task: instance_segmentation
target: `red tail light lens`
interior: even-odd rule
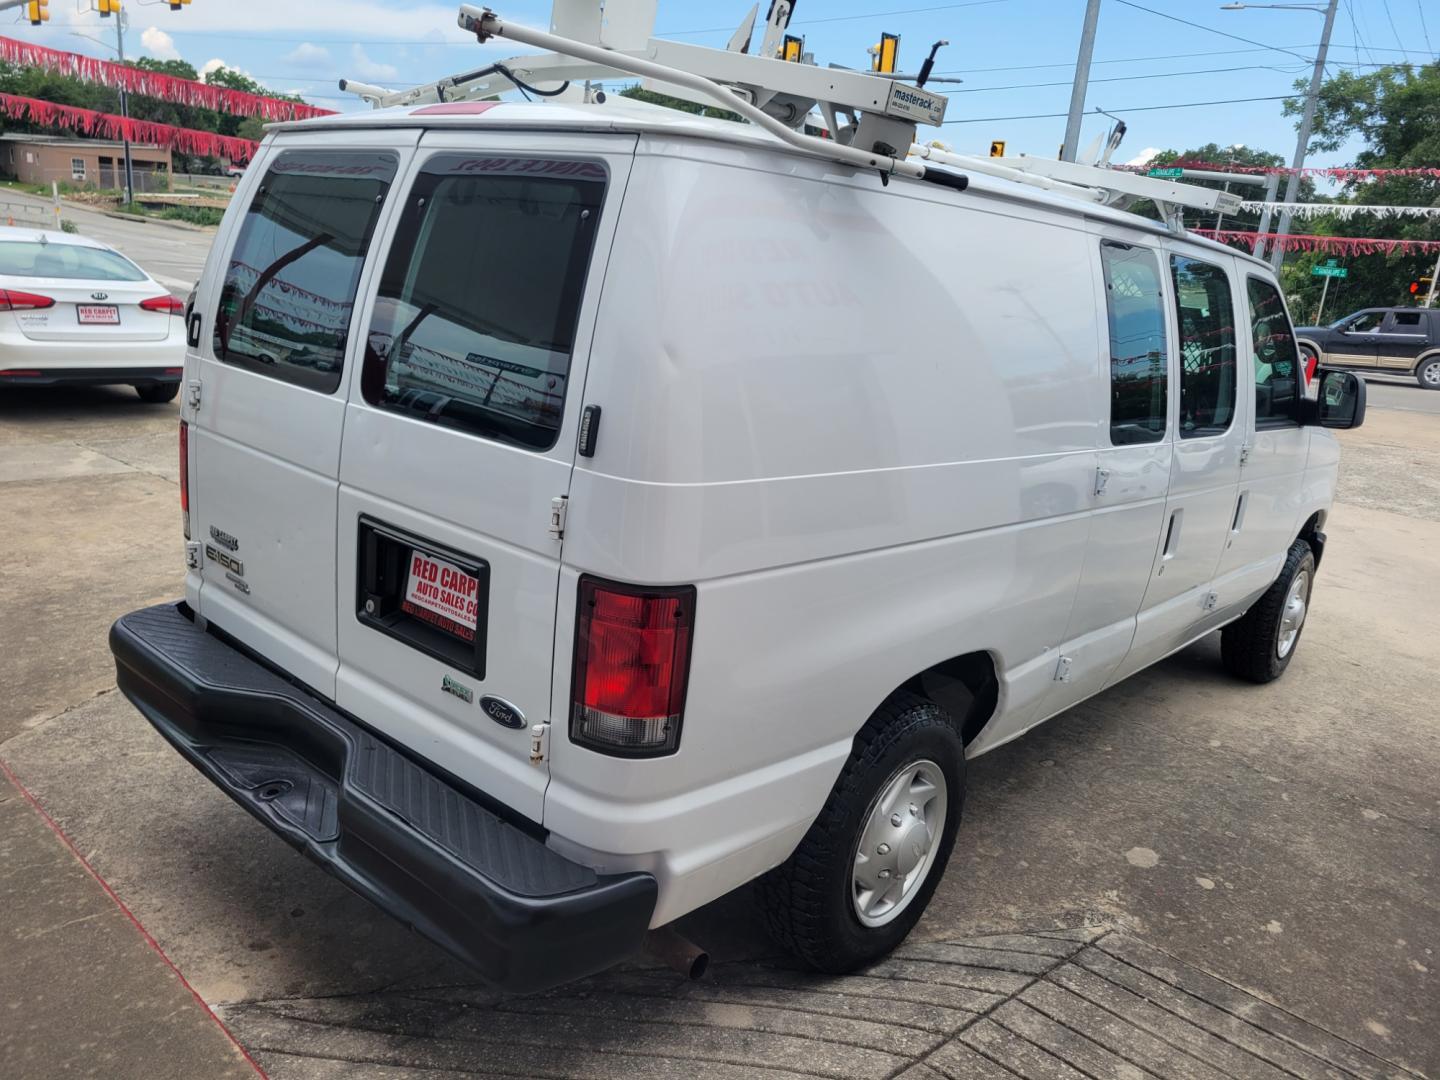
[[[178,446],[180,495],[184,536],[187,541],[191,536],[188,490],[188,423],[182,419],[179,428],[179,442]]]
[[[182,314],[184,310],[184,303],[172,295],[166,295],[141,301],[139,305],[143,310],[174,315]]]
[[[651,588],[622,585],[584,576],[580,579],[575,651],[571,739],[578,744],[616,756],[652,756],[674,753],[678,746],[693,635],[696,591],[693,586]]]
[[[0,311],[14,311],[46,309],[53,307],[55,303],[54,299],[46,296],[13,290],[0,289]]]

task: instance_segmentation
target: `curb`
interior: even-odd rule
[[[116,211],[100,210],[92,206],[66,203],[65,206],[71,206],[117,220],[133,222],[168,227],[186,231],[207,233],[216,231],[218,227],[202,226],[186,222],[151,218]]]

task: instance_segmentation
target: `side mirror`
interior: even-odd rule
[[[1305,401],[1306,423],[1330,429],[1350,429],[1363,425],[1366,409],[1366,383],[1353,372],[1322,368],[1317,369],[1318,392],[1315,401]]]

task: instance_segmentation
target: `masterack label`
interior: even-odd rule
[[[892,80],[884,111],[888,115],[931,125],[939,125],[943,120],[948,99],[940,95]]]

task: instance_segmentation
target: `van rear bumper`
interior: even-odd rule
[[[657,881],[645,872],[603,876],[550,850],[541,839],[505,820],[434,768],[397,750],[342,713],[195,624],[184,605],[162,605],[124,615],[109,632],[120,690],[180,753],[233,800],[344,883],[506,989],[531,992],[608,968],[640,948],[656,903]]]

